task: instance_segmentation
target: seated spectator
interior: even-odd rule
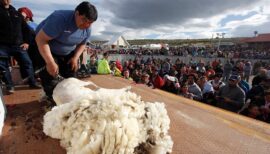
[[[263,106],[260,107],[262,113],[262,117],[263,121],[268,122],[266,123],[270,123],[270,89],[268,89],[268,90],[264,92],[264,97],[265,101]]]
[[[98,61],[97,61],[95,56],[91,56],[90,59],[89,67],[91,74],[97,74]]]
[[[202,91],[203,97],[202,102],[212,104],[212,103],[214,100],[214,90],[212,84],[208,82],[206,76],[202,76],[199,81],[198,84]]]
[[[264,94],[266,90],[270,89],[270,79],[269,79],[265,77],[266,78],[262,78],[260,84],[256,86],[253,86],[250,91],[249,91],[247,95],[246,100],[250,99],[251,103],[255,104],[260,107],[260,106],[264,105],[265,101],[264,98]]]
[[[152,87],[152,83],[150,81],[150,75],[145,72],[141,75],[141,79],[139,83],[144,84],[150,87],[151,85]]]
[[[113,75],[119,77],[123,76],[121,74],[122,72],[117,68],[116,63],[117,62],[111,62],[110,67],[110,69]]]
[[[117,58],[116,62],[116,66],[122,73],[123,69],[123,68],[121,63]]]
[[[162,65],[161,69],[161,73],[163,76],[169,73],[169,72],[171,68],[170,59],[168,58],[167,57]]]
[[[244,73],[242,72],[240,73],[239,74],[241,79],[239,83],[239,87],[240,87],[244,90],[245,94],[246,96],[247,94],[250,89],[248,82],[247,83],[244,79]]]
[[[263,68],[262,67],[259,71],[259,75],[258,73],[253,79],[252,82],[252,86],[254,86],[259,85],[259,84],[262,80],[263,78],[267,78],[267,70]]]
[[[132,73],[131,77],[133,80],[134,81],[137,83],[139,83],[141,79],[141,73],[139,69],[135,69]]]
[[[108,62],[108,58],[109,56],[107,52],[106,51],[103,55],[103,59],[102,59],[98,62],[98,66],[97,73],[100,74],[110,74],[111,72],[110,67]]]
[[[209,66],[205,74],[206,77],[210,80],[214,77],[215,73],[214,69],[210,66]]]
[[[189,99],[193,99],[194,94],[193,96],[193,94],[188,92],[188,85],[187,84],[183,84],[181,87],[181,89],[179,95]]]
[[[217,93],[221,87],[225,86],[225,83],[221,81],[221,79],[222,75],[220,74],[215,74],[214,79],[209,81],[210,85],[211,83],[214,89],[214,92]]]
[[[197,78],[195,74],[190,74],[189,73],[187,82],[188,84],[188,92],[192,94],[193,94],[193,99],[199,101],[203,100],[202,99],[202,92],[198,85],[196,83]]]
[[[213,95],[214,91],[213,86],[212,87],[211,83],[208,82],[206,76],[201,76],[203,77],[200,77],[198,84],[199,86],[202,91],[202,93],[203,95],[208,93],[212,93]]]
[[[162,88],[164,84],[164,80],[160,76],[158,72],[158,68],[156,67],[152,67],[152,72],[151,81],[155,89],[156,88],[161,89]]]
[[[124,70],[123,74],[123,78],[129,80],[133,80],[130,76],[129,70]]]
[[[240,113],[241,114],[249,117],[252,118],[259,120],[262,120],[262,115],[259,108],[256,104],[251,104],[247,107],[249,108],[247,108]]]
[[[231,75],[229,79],[228,84],[220,88],[220,90],[217,95],[216,97],[217,101],[217,106],[223,109],[228,110],[234,112],[236,112],[241,109],[244,104],[245,100],[245,94],[243,90],[238,86],[238,84],[240,81],[240,76],[236,75]]]
[[[177,78],[173,76],[165,75],[164,78],[164,84],[162,88],[160,89],[176,94],[178,94],[180,89],[180,85]]]

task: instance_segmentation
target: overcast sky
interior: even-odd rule
[[[216,33],[226,33],[225,37],[253,36],[255,31],[262,33],[270,33],[270,0],[91,0],[90,2],[97,7],[99,14],[98,20],[92,25],[92,31],[93,39],[109,40],[111,38],[116,35],[122,35],[127,39],[174,39],[211,38],[212,36],[216,37]],[[38,23],[44,19],[55,10],[72,10],[83,0],[12,0],[12,5],[17,8],[26,6],[30,8],[34,15],[34,20]]]

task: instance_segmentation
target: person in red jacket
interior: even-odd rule
[[[154,89],[155,88],[161,89],[162,88],[164,84],[164,79],[163,81],[162,77],[159,76],[158,69],[156,67],[152,67],[152,72],[151,81],[153,85]]]

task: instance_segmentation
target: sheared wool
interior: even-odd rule
[[[0,138],[2,133],[2,129],[4,126],[4,122],[5,112],[4,101],[3,103],[1,97],[0,100]]]
[[[143,102],[140,97],[134,93],[129,91],[130,88],[116,89],[107,89],[101,88],[95,91],[87,88],[77,88],[81,90],[77,92],[72,89],[74,89],[73,85],[88,85],[85,83],[77,84],[82,81],[72,78],[74,79],[67,79],[58,84],[54,93],[58,98],[57,106],[45,114],[43,130],[45,134],[53,138],[60,139],[61,145],[71,154],[118,154],[147,153],[164,154],[172,151],[173,142],[168,134],[170,120],[167,114],[164,104],[156,102],[155,103]],[[69,100],[63,98],[73,90],[72,96],[68,96]],[[86,94],[90,96],[83,96],[80,94]]]

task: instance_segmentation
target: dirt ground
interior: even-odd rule
[[[270,150],[270,125],[222,110],[200,103],[196,102],[171,94],[155,89],[151,89],[142,85],[135,84],[127,80],[110,76],[94,76],[85,80],[90,80],[102,87],[111,88],[120,88],[128,86],[132,86],[132,91],[142,96],[143,101],[156,101],[165,103],[171,122],[171,127],[169,132],[174,142],[173,153],[177,154],[182,153],[253,153],[268,154]],[[0,140],[0,153],[7,154],[63,154],[67,152],[60,146],[59,141],[46,136],[42,131],[42,121],[44,113],[42,109],[43,104],[38,102],[41,90],[31,90],[26,87],[16,87],[14,95],[4,95],[4,101],[8,106],[8,113],[3,130],[3,134]]]
[[[31,90],[26,87],[15,87],[16,92],[11,95],[5,95],[4,100],[7,106],[7,116],[3,130],[3,134],[0,140],[0,153],[7,154],[62,154],[66,153],[64,149],[59,145],[59,141],[51,138],[45,135],[42,130],[43,126],[42,127],[43,116],[45,112],[42,109],[42,104],[38,102],[40,95],[40,90]]]

